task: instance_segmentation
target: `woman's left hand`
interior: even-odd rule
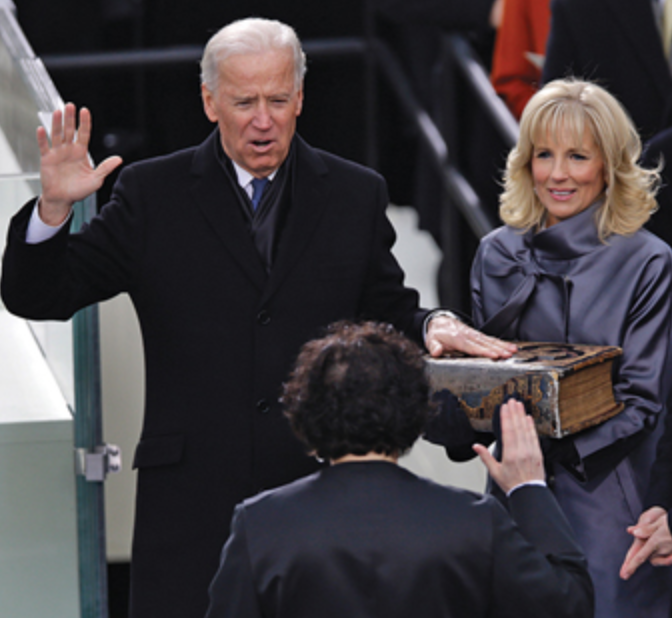
[[[621,567],[620,573],[621,579],[628,580],[640,565],[649,560],[653,566],[672,566],[672,535],[669,528],[667,511],[661,507],[655,506],[642,513],[636,525],[628,527],[627,531],[635,537]]]

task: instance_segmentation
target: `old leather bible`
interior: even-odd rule
[[[460,406],[467,415],[475,430],[491,431],[494,411],[511,394],[526,402],[526,407],[533,417],[540,435],[560,438],[600,423],[620,412],[624,406],[614,400],[612,381],[612,365],[622,352],[619,347],[535,342],[518,343],[519,351],[510,359],[496,361],[475,357],[448,357],[437,359],[426,357],[426,368],[432,391],[436,392],[447,389],[458,397]]]

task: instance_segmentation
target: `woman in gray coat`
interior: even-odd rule
[[[620,346],[624,353],[614,369],[614,393],[625,409],[604,423],[562,440],[547,440],[545,455],[550,484],[586,552],[596,592],[597,618],[667,617],[672,591],[672,571],[641,568],[628,582],[619,579],[619,568],[631,540],[626,529],[640,513],[670,383],[672,254],[668,245],[641,228],[656,207],[655,193],[659,180],[658,171],[642,169],[637,163],[642,146],[632,122],[614,97],[597,85],[577,80],[559,80],[549,83],[530,100],[522,116],[519,141],[508,157],[499,214],[506,225],[482,239],[471,274],[474,325],[492,335],[522,341],[543,341]]]

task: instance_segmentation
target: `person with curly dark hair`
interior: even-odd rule
[[[362,456],[370,453],[397,457],[409,450],[420,434],[433,409],[427,395],[428,390],[422,354],[416,345],[389,326],[369,322],[359,326],[339,322],[331,327],[327,337],[309,342],[303,347],[290,381],[284,387],[283,405],[293,431],[321,459],[337,460],[348,455]]]
[[[389,325],[339,322],[331,327],[323,338],[304,344],[284,392],[283,403],[292,428],[311,454],[330,461],[331,466],[303,479],[245,500],[234,512],[231,535],[224,548],[219,569],[210,587],[210,607],[206,618],[280,616],[334,618],[353,616],[480,618],[498,612],[519,617],[592,617],[593,593],[586,562],[568,524],[544,483],[542,456],[533,422],[519,402],[511,401],[502,406],[501,417],[504,449],[501,464],[482,446],[474,446],[493,477],[508,494],[512,518],[495,498],[443,486],[416,476],[395,464],[417,439],[433,410],[421,350]]]

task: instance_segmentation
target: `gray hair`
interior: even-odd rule
[[[293,28],[279,21],[260,18],[247,18],[232,22],[222,28],[210,38],[205,48],[201,62],[201,83],[205,85],[210,92],[216,92],[218,85],[220,64],[226,59],[231,56],[263,53],[268,51],[287,50],[292,52],[294,63],[295,86],[298,91],[301,87],[306,70],[306,59],[297,35]]]

